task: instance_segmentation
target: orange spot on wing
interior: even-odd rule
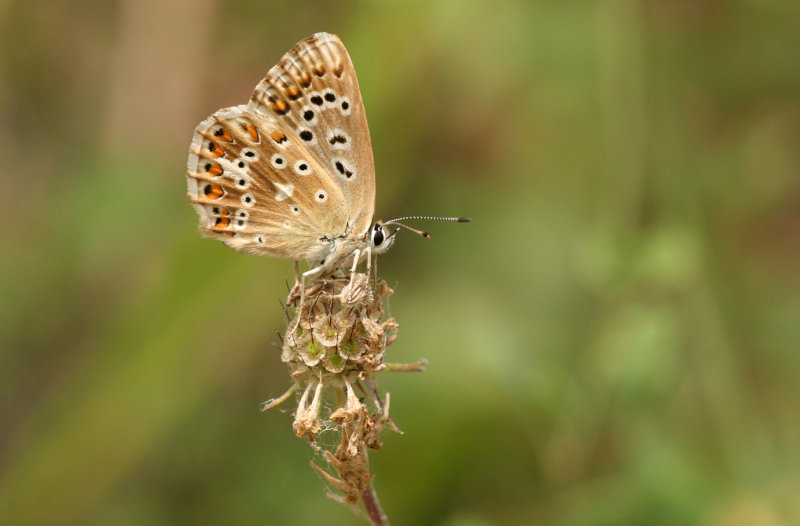
[[[303,74],[301,78],[300,79],[300,85],[305,88],[311,85],[311,79],[307,72],[303,72]]]
[[[275,142],[280,144],[281,143],[288,139],[287,138],[285,134],[277,130],[270,133],[270,136]]]
[[[296,87],[292,86],[293,87],[289,87],[286,91],[288,97],[292,100],[299,98],[301,94],[300,90]]]
[[[225,230],[230,226],[230,219],[226,217],[220,217],[215,220],[215,224],[211,229],[212,231],[225,234],[232,237],[235,235],[235,232]]]
[[[214,136],[219,140],[227,142],[233,142],[233,139],[227,129],[223,127],[221,127],[214,132]]]
[[[343,72],[344,67],[342,63],[337,63],[336,68],[335,66],[334,72],[337,78],[340,78]]]
[[[289,109],[288,105],[284,100],[279,100],[272,104],[272,110],[281,115],[288,113]]]
[[[224,209],[221,209],[220,214],[221,217],[226,217],[230,215],[230,211],[226,208],[222,208]]]
[[[203,189],[204,194],[208,200],[215,200],[221,198],[224,194],[222,187],[217,184],[211,183],[206,185]]]
[[[259,140],[259,135],[255,125],[251,124],[250,123],[247,127],[247,131],[250,137],[251,141],[255,143],[260,141]]]
[[[208,173],[209,173],[213,176],[217,176],[222,175],[223,171],[222,167],[218,164],[215,163],[209,168]]]
[[[319,77],[321,77],[325,74],[326,70],[323,64],[319,66],[315,67],[313,70],[315,74]]]
[[[216,158],[220,157],[224,155],[223,151],[218,144],[213,141],[209,141],[207,148],[209,153],[210,158]]]

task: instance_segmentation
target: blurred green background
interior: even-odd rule
[[[0,523],[28,525],[361,524],[349,510],[324,497],[325,484],[307,465],[315,454],[291,432],[291,414],[259,411],[259,403],[282,392],[289,384],[277,347],[291,262],[241,255],[198,235],[196,214],[185,198],[185,161],[194,125],[218,108],[245,102],[258,81],[297,41],[319,30],[337,33],[355,62],[371,128],[378,176],[377,212],[384,219],[410,214],[471,215],[470,225],[427,224],[432,242],[401,233],[393,251],[380,259],[379,272],[396,289],[389,308],[402,327],[390,361],[431,360],[425,374],[380,374],[379,387],[392,393],[392,415],[406,435],[385,434],[384,448],[372,455],[376,486],[387,514],[398,525],[800,525],[800,4],[792,0],[721,2],[713,0],[568,2],[480,1],[476,0],[279,3],[257,1],[165,0],[34,2],[0,1],[0,133],[5,231],[0,269],[0,335],[4,395],[0,429]]]

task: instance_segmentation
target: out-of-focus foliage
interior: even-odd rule
[[[289,386],[276,344],[291,263],[241,255],[197,234],[195,214],[185,198],[184,170],[189,139],[195,124],[219,107],[242,103],[265,72],[298,40],[320,30],[340,34],[356,65],[371,127],[378,175],[377,211],[384,220],[411,213],[473,216],[470,225],[430,224],[432,242],[403,233],[378,270],[396,289],[390,308],[402,327],[391,361],[431,360],[425,374],[381,375],[381,388],[392,392],[392,415],[406,435],[389,437],[372,459],[383,507],[396,524],[580,526],[614,524],[790,525],[800,523],[800,158],[800,7],[796,1],[545,2],[456,0],[391,2],[127,1],[24,2],[0,1],[0,130],[4,232],[0,274],[0,335],[3,393],[0,477],[0,523],[57,525],[286,524],[355,524],[351,511],[323,497],[324,484],[308,466],[310,448],[291,434],[291,416],[275,410],[262,415],[257,405]]]

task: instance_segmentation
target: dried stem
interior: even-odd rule
[[[425,366],[428,364],[428,360],[421,360],[415,363],[407,364],[385,363],[387,371],[394,372],[419,372],[424,371]]]
[[[375,526],[389,526],[389,521],[382,509],[376,492],[372,483],[370,483],[361,496],[366,511],[371,523]]]
[[[288,399],[297,389],[297,384],[293,384],[285,393],[280,396],[276,398],[271,399],[263,403],[261,409],[265,411],[282,403]]]

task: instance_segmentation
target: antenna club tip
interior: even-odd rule
[[[421,235],[426,238],[431,240],[432,236],[430,233],[426,232],[421,232]]]
[[[471,222],[471,218],[467,218],[461,217],[463,218],[457,218],[457,222]]]

